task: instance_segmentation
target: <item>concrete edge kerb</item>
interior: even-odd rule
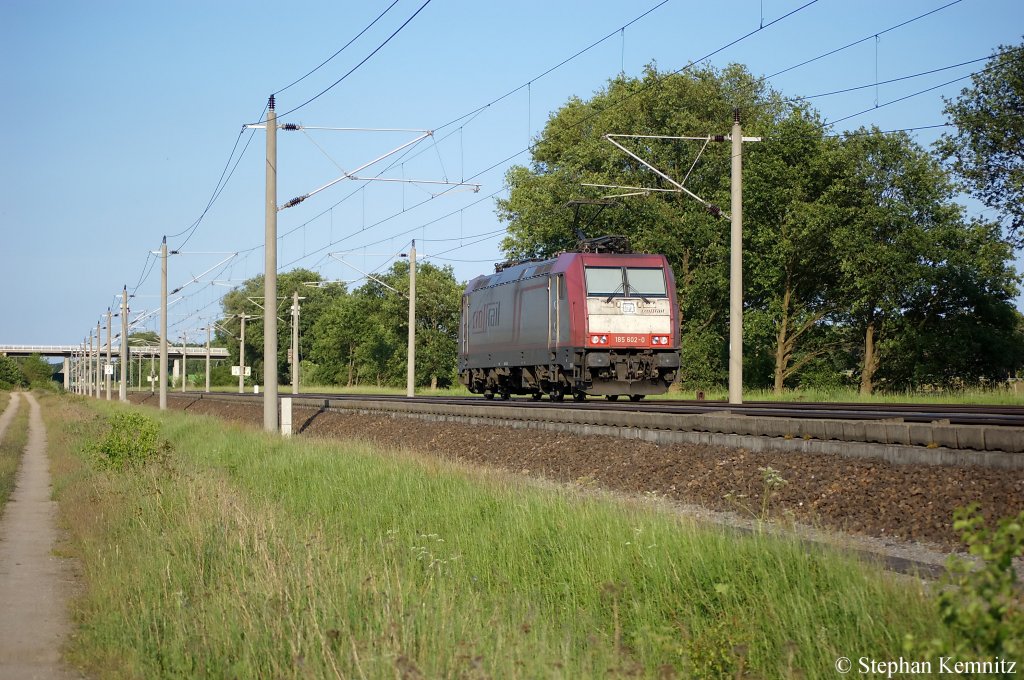
[[[907,423],[873,420],[807,419],[719,414],[667,414],[598,410],[585,408],[543,409],[488,403],[477,405],[453,405],[428,402],[367,399],[296,398],[292,400],[295,408],[403,415],[493,425],[501,424],[516,427],[536,427],[548,430],[643,439],[660,443],[701,443],[761,450],[784,450],[878,458],[897,463],[952,465],[974,465],[1010,469],[1024,469],[1024,451],[1024,428],[936,423]],[[237,402],[238,395],[208,395],[201,398]]]

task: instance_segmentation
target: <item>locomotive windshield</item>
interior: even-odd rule
[[[667,297],[664,271],[660,268],[616,267],[586,267],[585,272],[588,296],[607,297],[607,298],[635,296],[646,297]]]

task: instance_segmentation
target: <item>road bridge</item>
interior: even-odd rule
[[[59,357],[63,359],[63,381],[65,390],[71,388],[72,360],[79,361],[86,357],[95,356],[90,348],[80,345],[40,345],[18,344],[0,344],[0,356],[23,357],[37,355],[44,357]],[[208,351],[206,347],[184,346],[167,345],[168,358],[174,362],[173,374],[177,377],[181,359],[205,359]],[[158,358],[160,354],[159,345],[129,345],[129,361],[133,359]],[[210,347],[209,352],[210,360],[223,360],[229,358],[228,349],[219,347]],[[112,351],[112,363],[117,364],[120,358],[120,349],[115,347]],[[105,357],[105,348],[101,348],[100,355]]]

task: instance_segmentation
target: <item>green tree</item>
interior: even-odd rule
[[[14,387],[20,387],[24,385],[23,381],[24,377],[17,362],[13,359],[5,355],[0,355],[0,389],[10,389]]]
[[[876,373],[883,358],[892,322],[908,307],[917,287],[926,280],[927,264],[919,255],[929,248],[928,231],[936,225],[955,217],[955,208],[949,201],[951,190],[941,171],[929,155],[905,134],[883,134],[876,128],[861,129],[848,135],[843,143],[845,175],[830,196],[839,207],[839,221],[832,233],[831,243],[841,258],[839,266],[843,279],[846,322],[852,334],[860,337],[860,391],[868,395],[874,390]]]
[[[56,387],[53,381],[55,370],[55,366],[46,361],[37,353],[19,360],[19,368],[23,377],[22,385],[45,389]]]
[[[902,389],[930,385],[954,387],[1013,376],[1024,361],[1024,338],[1021,327],[1021,316],[1012,303],[1018,292],[1019,277],[1009,265],[1012,253],[1009,243],[1001,239],[999,224],[977,220],[967,223],[958,219],[939,226],[929,235],[932,244],[924,280],[917,287],[899,319],[890,346],[889,370],[879,372],[891,386]]]
[[[311,356],[326,380],[353,385],[365,380],[377,385],[400,385],[406,381],[407,354],[409,269],[408,262],[396,262],[390,270],[368,281],[349,295],[334,300],[319,318],[312,332],[314,337]],[[417,265],[417,300],[416,385],[446,386],[451,385],[455,375],[458,326],[461,302],[461,287],[457,282],[450,267],[437,267],[427,261]]]
[[[1016,322],[1010,302],[1016,293],[1016,275],[1007,263],[1012,252],[990,223],[965,223],[963,208],[952,202],[953,187],[936,160],[904,134],[882,134],[877,128],[850,133],[843,142],[844,175],[830,194],[838,209],[838,220],[831,234],[831,244],[840,258],[842,320],[857,346],[861,393],[871,394],[880,376],[892,387],[908,386],[929,376],[943,361],[949,364],[940,381],[950,382],[954,370],[961,380],[1006,372],[996,362],[961,364],[954,356],[972,339],[992,349],[1000,342],[1014,343]],[[1002,355],[1012,361],[1016,351]]]
[[[618,77],[587,101],[574,98],[551,116],[534,149],[531,167],[514,167],[508,172],[509,197],[498,201],[498,214],[508,225],[509,234],[501,246],[511,258],[545,257],[575,245],[577,238],[573,228],[574,211],[567,201],[609,192],[584,188],[583,183],[665,188],[654,174],[603,140],[602,134],[617,133],[693,136],[723,131],[731,124],[733,108],[740,108],[746,132],[765,135],[788,110],[779,97],[741,66],[733,65],[721,70],[706,65],[681,74],[662,74],[649,66],[641,79]],[[729,236],[727,223],[687,196],[655,192],[626,198],[597,215],[582,216],[588,235],[623,234],[630,238],[635,250],[664,253],[675,271],[683,340],[683,381],[697,385],[723,382],[726,368]],[[711,144],[694,165],[701,143],[645,140],[635,146],[642,156],[677,179],[686,177],[686,186],[707,201],[724,206],[729,205],[729,147]]]
[[[838,140],[824,137],[819,119],[813,112],[797,110],[777,123],[771,135],[752,151],[746,168],[744,220],[746,224],[745,258],[748,272],[745,295],[750,308],[745,320],[747,330],[756,333],[760,325],[771,336],[754,345],[770,350],[771,356],[765,364],[771,366],[773,389],[780,394],[786,382],[808,365],[834,349],[836,345],[825,321],[837,311],[838,259],[826,236],[835,219],[835,210],[828,197],[838,176],[841,160]]]
[[[344,287],[336,284],[321,287],[307,286],[306,283],[320,283],[324,279],[317,273],[302,268],[278,275],[278,316],[286,321],[278,324],[278,355],[273,365],[277,372],[279,381],[287,383],[290,379],[290,366],[288,362],[288,349],[291,344],[291,319],[290,312],[292,297],[295,292],[306,299],[300,302],[301,313],[299,319],[300,343],[300,357],[305,356],[313,344],[309,334],[321,312],[333,297],[344,294]],[[238,365],[240,344],[240,314],[246,314],[245,341],[246,365],[253,367],[254,380],[265,374],[263,351],[263,315],[264,277],[260,275],[244,281],[242,286],[229,292],[222,300],[223,318],[218,324],[223,328],[218,333],[218,343],[227,347],[234,364]]]
[[[954,100],[946,100],[945,112],[957,129],[955,133],[945,134],[937,144],[938,152],[961,179],[965,188],[988,207],[997,210],[1004,220],[1007,236],[1019,247],[1024,245],[1024,114],[1024,46],[1008,47],[1000,45],[990,65],[972,76],[972,87],[962,89],[960,96]]]

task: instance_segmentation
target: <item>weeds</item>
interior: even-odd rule
[[[158,440],[160,428],[159,423],[152,418],[136,411],[119,411],[110,415],[107,420],[108,429],[104,436],[91,446],[100,467],[117,470],[121,470],[138,467],[156,456],[162,447]]]
[[[1013,561],[1024,553],[1024,513],[999,520],[994,529],[987,526],[977,504],[972,504],[966,508],[959,508],[954,515],[954,528],[959,531],[972,556],[980,560],[980,564],[955,556],[950,556],[946,586],[939,594],[937,601],[939,615],[948,633],[946,637],[933,639],[923,646],[925,656],[936,658],[941,656],[965,661],[1002,658],[1017,659],[1024,657],[1024,593],[1018,580]],[[907,647],[915,648],[914,638],[908,636]]]
[[[754,512],[753,508],[746,502],[748,495],[735,492],[726,493],[725,498],[760,522],[768,522],[771,515],[771,504],[781,488],[788,483],[779,472],[770,466],[757,468],[762,474],[761,504],[759,512]]]

